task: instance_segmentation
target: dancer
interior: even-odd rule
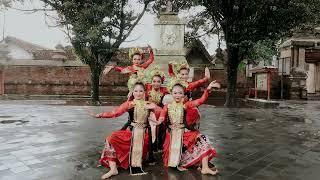
[[[168,67],[169,74],[171,77],[175,77],[180,78],[186,82],[188,83],[188,85],[185,90],[185,93],[187,100],[192,100],[192,91],[204,85],[210,78],[210,72],[208,68],[206,66],[205,71],[205,77],[196,81],[192,82],[188,82],[190,77],[189,76],[190,68],[187,62],[185,61],[180,63],[172,62],[171,62],[168,64],[169,68]]]
[[[169,74],[171,77],[175,77],[180,78],[186,82],[187,86],[185,90],[185,101],[192,100],[192,91],[199,88],[205,84],[210,78],[210,72],[208,68],[206,66],[205,71],[205,77],[196,81],[192,82],[188,82],[190,77],[189,76],[190,68],[187,62],[185,61],[180,63],[172,62],[168,63],[169,69]],[[198,129],[200,125],[199,123],[200,119],[200,113],[198,107],[193,107],[195,108],[190,108],[186,111],[186,115],[195,122],[198,122],[197,127]]]
[[[220,85],[214,81],[210,83],[200,99],[189,101],[185,101],[185,90],[188,85],[183,79],[174,78],[168,83],[167,87],[173,97],[174,101],[163,108],[158,123],[163,123],[167,118],[168,128],[163,148],[163,159],[165,167],[177,167],[180,172],[191,166],[201,166],[201,173],[215,175],[219,171],[210,169],[208,163],[216,154],[215,150],[212,146],[207,136],[200,133],[198,129],[195,128],[195,123],[193,118],[189,118],[185,113],[188,109],[196,107],[204,103],[207,99],[211,88],[220,88]]]
[[[165,79],[165,74],[160,70],[159,66],[154,66],[150,68],[147,70],[146,75],[151,83],[147,83],[146,86],[146,90],[147,100],[156,104],[157,106],[155,111],[156,119],[158,119],[160,115],[161,111],[164,105],[162,103],[164,95],[168,94],[167,88],[162,86]],[[166,129],[165,124],[162,124],[158,126],[155,124],[151,122],[150,124],[152,131],[151,129],[152,135],[152,148],[154,152],[157,152],[162,150],[163,143],[164,141],[164,137]]]
[[[146,62],[142,63],[144,58],[144,54],[142,49],[138,48],[134,48],[129,50],[129,57],[132,61],[132,65],[131,66],[123,67],[111,65],[107,65],[104,70],[103,73],[103,74],[107,74],[109,73],[111,69],[113,69],[123,74],[133,74],[142,69],[146,69],[149,65],[153,63],[154,59],[154,56],[153,51],[150,45],[148,45],[149,58]]]
[[[119,116],[127,112],[129,113],[128,121],[122,129],[114,132],[106,138],[105,142],[105,146],[101,156],[100,163],[106,167],[110,167],[110,171],[102,176],[101,179],[105,179],[118,174],[117,166],[125,169],[130,168],[130,175],[138,175],[145,174],[142,168],[142,162],[146,157],[148,150],[148,133],[147,129],[148,123],[148,119],[155,106],[155,105],[144,100],[145,96],[145,90],[144,81],[139,78],[135,74],[130,77],[128,83],[128,87],[131,92],[132,90],[133,100],[127,101],[122,104],[117,108],[111,112],[107,112],[101,113],[96,115],[97,118],[114,118]]]
[[[158,106],[163,107],[162,100],[164,96],[164,95],[168,94],[167,88],[162,86],[165,79],[165,74],[160,70],[159,66],[152,66],[146,73],[146,75],[148,79],[149,83],[146,84],[146,91],[147,99],[152,102],[153,102],[158,105]]]

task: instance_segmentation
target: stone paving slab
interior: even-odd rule
[[[178,172],[173,169],[164,169],[160,163],[155,166],[145,166],[145,170],[150,173],[144,176],[134,177],[128,176],[128,171],[120,170],[120,174],[112,179],[154,179],[187,179],[194,180],[198,179],[231,180],[318,180],[320,176],[320,101],[289,101],[281,103],[278,109],[252,109],[248,108],[228,109],[204,105],[200,109],[202,116],[200,129],[202,133],[208,135],[218,153],[218,157],[211,162],[220,170],[220,175],[215,177],[203,175],[195,169],[191,169],[186,172]],[[77,106],[68,106],[60,105],[58,101],[39,102],[35,101],[7,101],[3,104],[0,99],[0,180],[31,179],[65,180],[76,179],[99,179],[106,170],[102,167],[97,167],[100,155],[105,137],[121,127],[127,119],[127,115],[114,119],[104,120],[92,118],[88,114],[88,109],[97,113],[103,111],[109,111],[114,108],[110,106],[97,107]],[[158,153],[159,162],[161,157]]]

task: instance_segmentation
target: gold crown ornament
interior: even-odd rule
[[[137,54],[141,55],[142,58],[141,59],[145,58],[144,57],[144,53],[142,49],[140,48],[131,48],[129,51],[129,58],[132,59],[135,54]]]
[[[163,83],[165,77],[165,73],[162,71],[158,65],[153,65],[153,66],[148,68],[145,73],[145,76],[147,80],[147,82],[152,82],[152,78],[155,76],[160,76]]]
[[[173,73],[177,76],[178,76],[181,69],[185,69],[189,70],[190,68],[190,66],[189,66],[187,61],[185,60],[181,62],[172,61],[168,63],[172,65],[171,66]]]
[[[187,82],[179,78],[174,77],[173,76],[167,84],[167,90],[171,93],[174,86],[177,85],[181,85],[184,89],[187,88],[188,84]]]
[[[133,91],[134,87],[137,83],[141,83],[141,84],[145,85],[145,79],[143,75],[144,74],[132,74],[129,78],[128,83],[127,81],[128,90],[129,88],[129,93],[131,93]]]

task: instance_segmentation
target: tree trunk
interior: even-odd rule
[[[98,65],[90,65],[91,75],[91,100],[93,105],[100,105],[99,92],[99,84],[101,71],[102,71],[100,66]]]
[[[227,89],[225,106],[228,107],[235,107],[236,105],[236,99],[237,81],[237,73],[239,62],[238,57],[239,59],[239,49],[240,48],[228,45],[227,46],[228,57],[227,68]]]

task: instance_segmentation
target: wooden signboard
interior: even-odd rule
[[[320,49],[306,49],[305,55],[305,59],[306,63],[315,63],[320,62]]]
[[[258,73],[260,74],[256,74],[256,86],[257,90],[266,91],[268,90],[268,78],[267,73]]]

